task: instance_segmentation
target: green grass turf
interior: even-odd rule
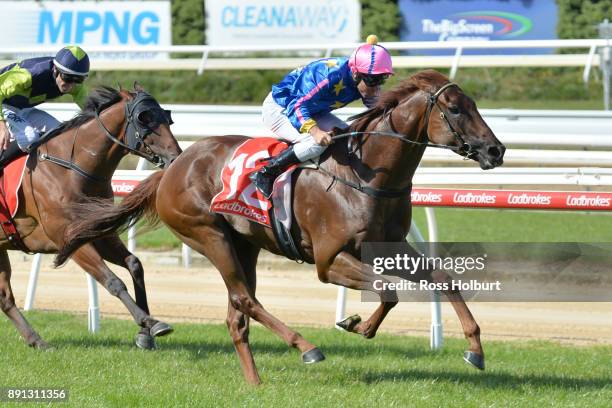
[[[233,406],[345,406],[349,407],[410,406],[428,407],[451,406],[523,407],[546,406],[606,407],[612,399],[612,346],[569,346],[540,341],[484,342],[488,370],[480,372],[461,361],[466,341],[446,338],[442,352],[430,352],[426,337],[380,335],[371,340],[332,329],[302,328],[300,332],[324,351],[328,359],[321,363],[307,366],[301,363],[299,351],[287,349],[282,341],[258,326],[251,331],[251,343],[264,385],[256,388],[245,384],[225,326],[205,324],[176,324],[173,335],[158,340],[159,349],[153,353],[137,350],[131,341],[137,329],[132,322],[103,318],[100,333],[92,336],[86,332],[86,316],[46,312],[28,312],[27,317],[43,337],[55,346],[55,350],[44,352],[28,348],[20,339],[7,319],[0,319],[2,366],[1,387],[63,387],[69,390],[69,402],[56,405],[64,407]]]

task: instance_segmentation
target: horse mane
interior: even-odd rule
[[[352,122],[350,126],[350,131],[364,131],[370,122],[394,108],[403,100],[408,96],[419,90],[433,92],[449,81],[447,77],[439,72],[434,70],[425,70],[417,73],[402,82],[394,88],[383,93],[380,97],[378,102],[374,107],[349,118]]]
[[[118,102],[122,99],[120,91],[107,86],[100,86],[93,89],[89,94],[84,108],[81,112],[71,119],[62,123],[61,125],[50,132],[46,137],[50,138],[64,132],[82,125],[95,117],[95,111],[101,111]]]

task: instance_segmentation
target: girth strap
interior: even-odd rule
[[[318,170],[332,178],[332,182],[329,188],[337,181],[348,186],[369,196],[376,198],[396,198],[404,196],[409,193],[412,189],[412,184],[402,189],[382,189],[374,188],[362,185],[358,183],[347,180],[343,178],[339,177],[323,168],[319,165]]]

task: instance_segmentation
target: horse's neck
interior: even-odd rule
[[[107,137],[99,123],[94,118],[78,128],[73,129],[58,137],[58,141],[62,146],[65,157],[60,158],[69,160],[89,174],[101,179],[110,179],[122,159],[126,154],[125,150]],[[117,138],[124,132],[124,115],[120,110],[124,110],[124,104],[120,102],[105,110],[100,115],[100,119],[108,131]]]
[[[397,139],[380,135],[368,135],[363,150],[362,162],[369,168],[375,171],[376,175],[370,184],[372,187],[388,189],[403,189],[409,185],[425,150],[425,146],[406,143]],[[421,115],[408,115],[405,108],[401,110],[398,106],[387,117],[372,123],[368,130],[375,131],[399,133],[406,136],[406,139],[418,142],[426,142],[425,138],[420,134],[421,128]],[[401,122],[401,126],[396,125]]]

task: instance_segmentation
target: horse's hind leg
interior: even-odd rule
[[[114,274],[104,263],[100,256],[92,245],[88,244],[78,249],[74,254],[72,259],[102,285],[107,289],[107,291],[121,300],[133,317],[136,323],[143,328],[152,329],[157,322],[153,319],[137,305],[129,294],[123,281]],[[137,335],[136,343],[139,348],[150,349],[156,348],[154,342],[149,341],[154,339],[150,335],[146,338]]]
[[[249,343],[249,316],[240,311],[233,306],[231,301],[228,300],[228,311],[226,323],[240,361],[243,372],[248,382],[252,384],[261,384]],[[256,268],[257,258],[260,250],[241,239],[234,234],[234,241],[236,245],[236,252],[240,254],[239,260],[243,269],[249,289],[254,297],[256,289]]]
[[[127,249],[123,243],[117,235],[111,235],[94,241],[94,246],[103,259],[116,265],[126,268],[129,272],[132,278],[136,300],[136,304],[147,314],[150,314],[147,298],[144,277],[144,269],[139,259]],[[151,329],[144,327],[139,331],[140,341],[141,344],[147,344],[155,341],[152,339],[147,339],[146,337],[153,336],[157,337],[169,334],[173,331],[172,327],[164,322],[155,320],[156,322]]]
[[[298,333],[293,331],[278,319],[265,310],[256,298],[248,284],[246,276],[237,254],[231,242],[231,233],[227,227],[223,228],[217,225],[204,225],[196,227],[185,227],[185,235],[175,231],[180,238],[191,247],[206,256],[220,272],[228,290],[229,300],[232,307],[248,316],[253,318],[282,338],[289,346],[297,348],[302,352],[303,361],[308,363],[319,361],[324,358],[320,351],[312,344],[308,342]],[[254,365],[250,369],[255,371],[245,372],[246,380],[255,379],[256,371]],[[242,368],[250,368],[248,364]]]
[[[50,347],[34,330],[16,306],[15,301],[10,282],[11,274],[11,267],[7,252],[6,250],[0,250],[0,306],[4,312],[13,323],[20,334],[29,345],[36,348],[45,349]]]

